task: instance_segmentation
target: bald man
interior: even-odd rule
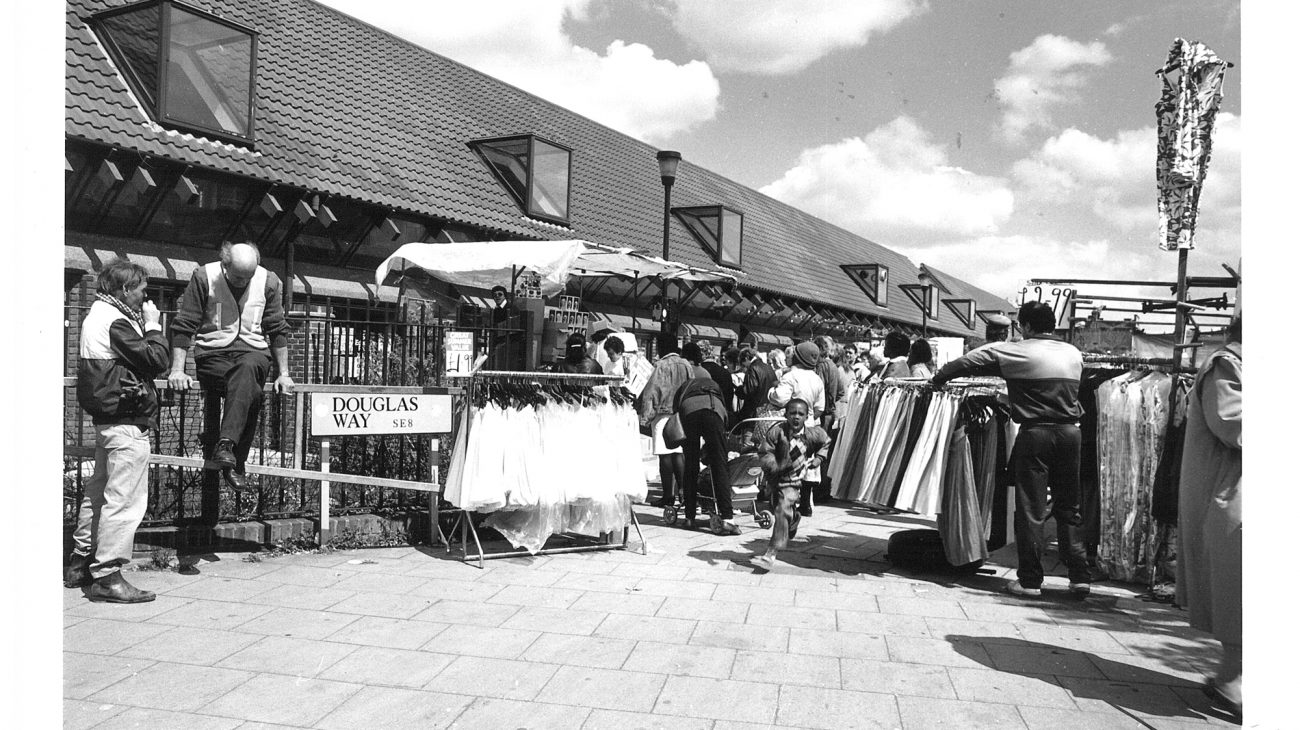
[[[206,391],[224,394],[225,400],[218,437],[211,458],[219,465],[229,484],[237,489],[245,488],[244,465],[253,440],[262,403],[262,390],[274,356],[277,372],[275,391],[289,392],[294,384],[288,373],[287,331],[280,278],[260,265],[260,253],[253,243],[222,244],[219,260],[195,269],[171,325],[172,362],[168,380],[173,389],[189,389],[191,380],[184,371],[189,347],[195,348],[195,367],[199,382]]]

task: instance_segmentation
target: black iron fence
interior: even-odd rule
[[[393,386],[454,386],[444,372],[444,344],[448,331],[473,332],[477,352],[491,355],[493,367],[522,366],[524,331],[515,321],[493,324],[489,314],[473,307],[450,311],[422,301],[401,307],[364,305],[321,298],[309,301],[291,318],[290,369],[297,383]],[[180,525],[305,516],[319,514],[319,486],[315,481],[251,474],[247,478],[252,490],[239,492],[226,485],[217,472],[155,463],[149,469],[149,500],[144,525]],[[430,437],[401,435],[347,437],[331,441],[330,468],[332,472],[429,482],[437,464],[442,479],[455,434],[439,438],[436,451]],[[248,464],[319,470],[320,445],[308,435],[309,405],[299,409],[294,395],[275,394],[267,387]],[[186,457],[210,456],[219,422],[218,412],[206,393],[198,389],[185,392],[163,391],[158,428],[152,432],[152,453]],[[93,473],[94,459],[83,454],[94,445],[95,429],[75,401],[75,387],[65,388],[65,444],[81,455],[64,456],[64,522],[73,523],[85,482]],[[331,514],[428,508],[428,497],[407,490],[336,484],[331,490]],[[71,297],[66,310],[68,376],[75,376],[77,340],[90,299]],[[159,291],[153,298],[163,309],[164,328],[174,310],[175,298]]]

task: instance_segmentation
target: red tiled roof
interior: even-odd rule
[[[655,159],[656,148],[310,0],[189,0],[190,4],[259,31],[255,107],[255,150],[157,126],[134,98],[86,22],[97,11],[126,4],[115,0],[69,0],[67,18],[66,136],[495,231],[505,236],[551,239],[576,238],[661,252],[663,192]],[[920,314],[897,286],[917,282],[918,268],[904,256],[684,160],[672,192],[674,206],[725,204],[744,212],[743,284],[758,290],[797,297],[908,323],[920,323]],[[467,144],[470,140],[530,132],[573,149],[569,229],[528,219]],[[890,308],[878,308],[839,267],[859,263],[882,263],[891,271]],[[673,221],[669,258],[698,266],[713,266],[712,260],[683,226]],[[957,332],[970,332],[945,308],[935,326]]]

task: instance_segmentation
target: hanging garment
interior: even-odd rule
[[[1080,422],[1081,443],[1080,460],[1080,508],[1083,518],[1083,524],[1080,528],[1079,535],[1090,555],[1095,555],[1100,533],[1100,493],[1098,469],[1098,408],[1097,391],[1101,384],[1128,372],[1126,369],[1085,367],[1079,390],[1079,400],[1083,410]]]
[[[1169,417],[1160,458],[1155,477],[1152,500],[1152,516],[1163,525],[1176,525],[1178,518],[1178,501],[1179,481],[1186,426],[1186,398],[1192,379],[1181,375],[1174,378]]]
[[[1242,640],[1242,360],[1240,343],[1233,343],[1214,353],[1199,371],[1189,394],[1186,437],[1180,481],[1177,580],[1178,603],[1188,609],[1191,626],[1210,632],[1223,643],[1240,644]]]
[[[970,446],[967,437],[967,427],[959,424],[953,429],[948,449],[947,467],[944,471],[942,505],[936,522],[942,536],[945,554],[950,564],[959,566],[986,559],[988,554],[985,537],[984,522],[977,495]]]
[[[1165,428],[1171,379],[1167,374],[1133,372],[1105,382],[1098,389],[1098,428],[1100,527],[1097,564],[1110,578],[1132,582],[1144,582],[1150,579],[1158,536],[1151,513],[1151,496]]]

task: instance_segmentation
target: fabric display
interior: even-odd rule
[[[1159,535],[1152,513],[1152,489],[1165,445],[1169,413],[1172,378],[1170,374],[1148,371],[1130,371],[1102,383],[1097,389],[1097,442],[1100,527],[1097,548],[1097,566],[1111,578],[1131,582],[1145,582],[1151,579]]]
[[[986,558],[994,517],[994,496],[1007,460],[1001,448],[1007,411],[987,384],[938,390],[924,383],[872,382],[852,392],[848,399],[839,443],[826,468],[837,498],[937,517],[947,559],[954,565],[966,565]]]
[[[648,487],[641,464],[641,436],[636,413],[626,392],[612,388],[607,397],[591,387],[522,385],[487,383],[475,391],[473,408],[463,412],[444,491],[444,499],[464,510],[492,514],[484,523],[502,534],[516,547],[537,553],[552,534],[573,533],[595,537],[630,525],[631,503],[644,501]]]

